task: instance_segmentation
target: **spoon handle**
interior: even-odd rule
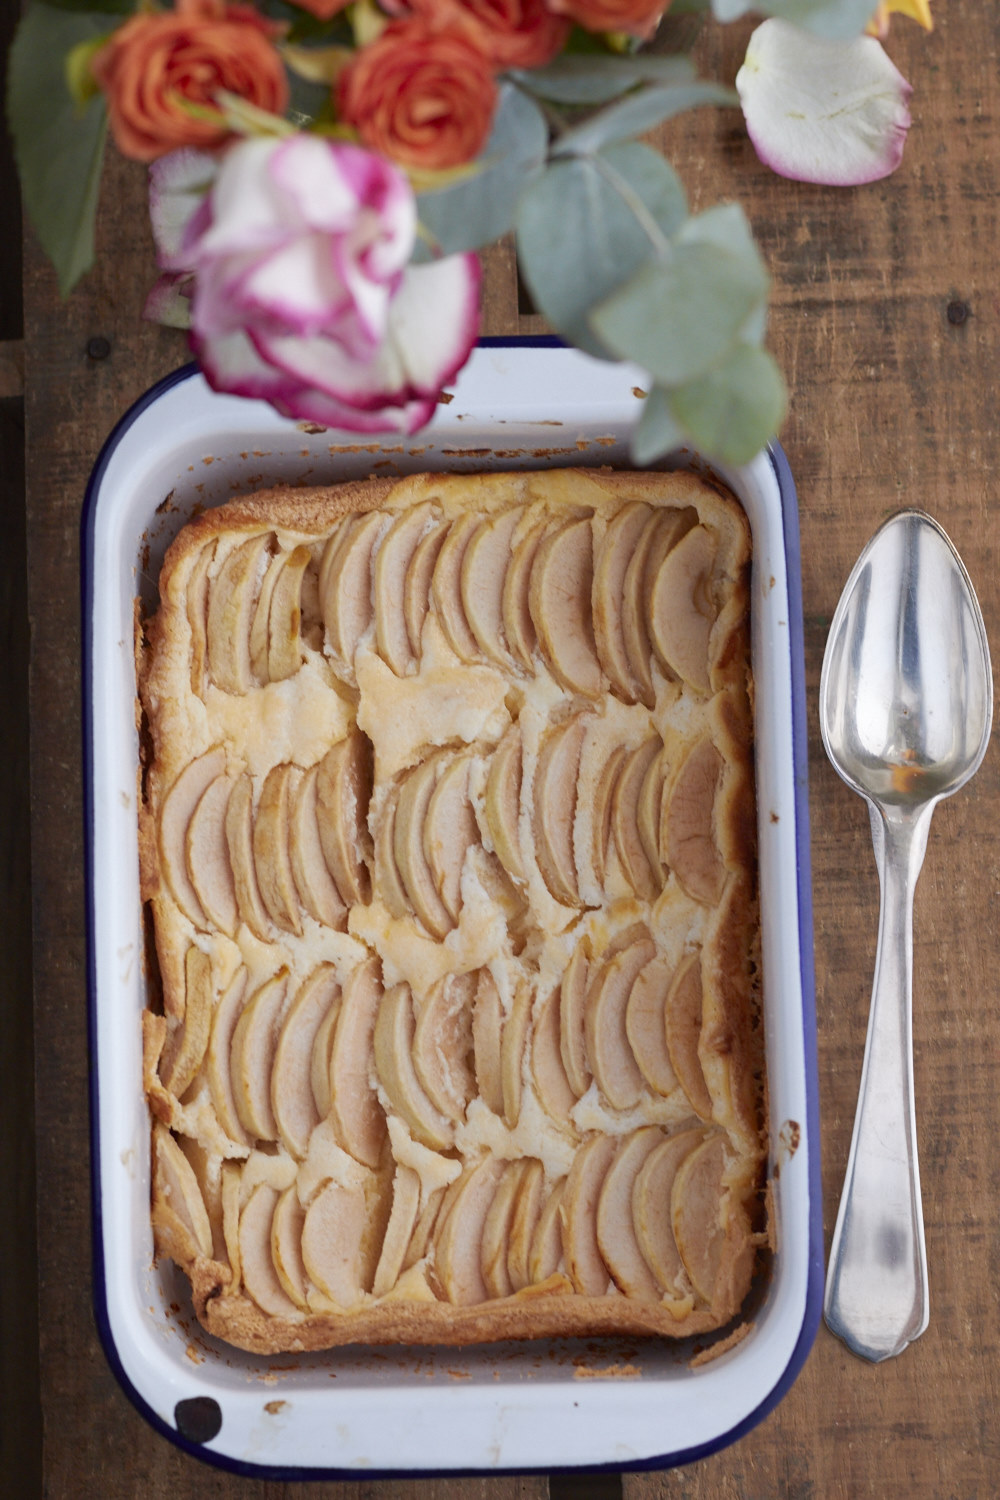
[[[914,890],[925,853],[931,813],[929,804],[913,815],[892,810],[881,820],[885,849],[879,862],[882,893],[876,966],[860,1092],[847,1171],[831,1249],[826,1288],[825,1313],[827,1324],[856,1354],[875,1362],[898,1354],[927,1327],[929,1300],[917,1154],[912,1063],[912,911]]]

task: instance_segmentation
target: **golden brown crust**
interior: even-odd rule
[[[267,1353],[372,1341],[454,1345],[509,1338],[623,1333],[681,1337],[722,1328],[737,1314],[752,1278],[764,1146],[748,621],[749,526],[729,493],[688,473],[552,470],[365,480],[331,489],[269,489],[203,513],[177,536],[160,572],[160,610],[135,633],[144,751],[139,837],[141,893],[152,912],[164,1014],[144,1016],[144,1086],[154,1120],[153,1224],[157,1251],[184,1267],[203,1326],[239,1347]],[[500,598],[494,520],[505,518],[509,567],[523,554],[521,603]],[[502,1160],[532,1159],[536,1197],[514,1212],[514,1180],[499,1193]],[[623,1161],[615,1188],[634,1226],[596,1225],[610,1162]],[[577,1024],[559,985],[578,946],[587,983]],[[609,521],[631,505],[641,567],[614,547]],[[370,1292],[385,1234],[400,1242],[381,1297]],[[516,1220],[522,1243],[507,1256],[531,1282],[512,1295],[502,1250]],[[598,1135],[607,1143],[564,1196],[570,1166]],[[665,1206],[641,1170],[659,1146]],[[700,991],[670,984],[694,954]],[[508,751],[503,789],[488,772],[501,739]],[[477,1249],[490,1213],[488,1290]],[[641,630],[616,624],[627,607],[649,613]],[[684,1153],[710,1147],[696,1183]],[[606,808],[600,851],[592,825],[597,797]],[[654,960],[661,991],[635,982]],[[394,1169],[410,1178],[394,1203]]]

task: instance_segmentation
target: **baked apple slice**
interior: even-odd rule
[[[499,861],[510,875],[523,883],[526,877],[520,842],[519,821],[522,778],[522,744],[520,730],[516,722],[504,735],[490,758],[484,791],[483,810],[488,836]]]
[[[560,1055],[567,1081],[576,1098],[582,1097],[590,1085],[592,1076],[588,1062],[585,1032],[585,1008],[591,974],[589,943],[582,939],[575,947],[561,981],[559,1017],[560,1031]]]
[[[185,1006],[183,1020],[169,1037],[160,1064],[160,1077],[164,1086],[179,1099],[183,1097],[201,1067],[209,1041],[213,1014],[214,994],[210,956],[192,944],[185,952]]]
[[[437,1278],[448,1301],[457,1306],[468,1306],[486,1301],[490,1295],[482,1274],[482,1245],[485,1222],[506,1163],[486,1156],[480,1163],[467,1169],[458,1182],[446,1215],[436,1228],[434,1238],[435,1252],[434,1265]]]
[[[196,696],[204,699],[208,661],[207,626],[209,587],[209,570],[214,559],[218,541],[214,538],[201,549],[191,569],[185,593],[185,609],[191,635],[191,691]]]
[[[698,524],[686,531],[666,553],[661,563],[651,569],[647,601],[650,636],[656,653],[666,670],[702,694],[710,690],[709,652],[711,632],[717,616],[717,608],[712,591],[712,574],[717,551],[717,538],[706,526]]]
[[[530,583],[532,567],[541,541],[549,526],[548,520],[543,518],[526,526],[515,543],[505,571],[501,592],[501,617],[506,645],[513,658],[528,671],[533,669],[537,636],[530,609]]]
[[[275,1205],[271,1222],[271,1255],[275,1273],[284,1292],[300,1310],[308,1310],[308,1280],[302,1256],[302,1236],[305,1214],[298,1197],[294,1182],[280,1194]]]
[[[634,980],[626,1007],[625,1019],[626,1033],[634,1058],[646,1082],[654,1092],[666,1097],[679,1085],[671,1062],[666,1040],[666,1003],[673,979],[673,968],[664,955],[658,955],[645,965]]]
[[[383,1297],[394,1287],[403,1269],[404,1262],[418,1218],[421,1188],[419,1175],[412,1168],[398,1164],[393,1179],[392,1205],[371,1290],[376,1297]]]
[[[724,1179],[730,1156],[726,1139],[721,1133],[716,1133],[689,1153],[678,1166],[671,1194],[671,1209],[673,1233],[679,1255],[698,1295],[710,1305],[714,1302],[717,1282],[726,1239],[726,1200],[730,1196]]]
[[[559,1269],[564,1257],[562,1203],[568,1179],[564,1177],[555,1184],[541,1208],[533,1233],[528,1264],[530,1285],[536,1285],[545,1281]]]
[[[481,1252],[481,1274],[489,1298],[501,1298],[511,1295],[514,1289],[508,1268],[508,1253],[511,1228],[516,1199],[527,1162],[524,1158],[506,1162],[483,1225]]]
[[[413,915],[413,910],[400,874],[395,855],[395,825],[398,788],[391,788],[384,799],[375,830],[373,849],[374,863],[374,887],[376,895],[384,904],[393,918],[400,919],[408,915]]]
[[[568,1080],[560,1053],[560,991],[554,988],[543,1002],[533,1029],[531,1064],[535,1093],[544,1110],[556,1124],[566,1131],[574,1129],[568,1114],[578,1098]]]
[[[265,685],[269,682],[268,651],[270,606],[276,582],[288,555],[278,550],[276,538],[271,535],[265,573],[262,578],[251,622],[249,640],[251,668],[256,685]]]
[[[662,888],[662,877],[659,861],[654,868],[649,861],[639,829],[639,809],[640,797],[647,775],[662,749],[662,743],[658,735],[652,735],[627,755],[616,781],[612,801],[612,828],[615,845],[626,878],[639,900],[653,902]]]
[[[695,900],[707,905],[718,905],[725,887],[726,871],[715,836],[715,803],[725,768],[723,757],[710,738],[702,738],[691,748],[666,790],[661,829],[661,843],[667,862],[685,891]]]
[[[612,822],[615,790],[621,772],[629,753],[627,747],[620,745],[613,750],[603,768],[596,789],[591,813],[592,827],[592,860],[595,876],[599,885],[606,885],[613,842]]]
[[[476,1093],[474,1068],[473,1001],[477,980],[474,974],[448,974],[438,981],[419,1004],[412,1049],[413,1064],[418,1079],[431,1102],[442,1115],[457,1123],[463,1120],[469,1103]]]
[[[365,734],[354,728],[345,738],[333,745],[318,766],[316,787],[318,824],[321,846],[328,869],[344,901],[349,905],[369,902],[371,894],[371,844],[367,821],[373,781],[373,747]]]
[[[625,1021],[627,1005],[636,976],[655,955],[655,945],[646,935],[602,962],[591,984],[586,999],[585,1032],[588,1060],[595,1081],[612,1108],[626,1110],[634,1107],[642,1096],[643,1078],[629,1044]]]
[[[504,1108],[501,1064],[501,1043],[504,1020],[504,1013],[501,998],[492,974],[484,967],[478,971],[472,1017],[472,1034],[475,1077],[478,1094],[492,1112],[502,1117]]]
[[[632,1215],[638,1244],[645,1260],[662,1291],[672,1297],[683,1296],[683,1266],[677,1249],[672,1226],[671,1195],[678,1168],[687,1156],[705,1140],[704,1131],[694,1129],[685,1131],[662,1140],[645,1159],[636,1177],[632,1195]]]
[[[415,1139],[432,1150],[445,1151],[453,1144],[453,1123],[437,1109],[428,1097],[417,1076],[413,1061],[413,1045],[415,1026],[412,994],[408,983],[402,982],[387,990],[379,1005],[374,1034],[374,1058],[379,1079],[392,1106],[408,1125]]]
[[[263,1313],[276,1318],[296,1317],[300,1311],[281,1283],[276,1270],[271,1248],[272,1224],[280,1194],[274,1187],[262,1182],[256,1186],[242,1211],[239,1228],[239,1243],[243,1287]]]
[[[212,1101],[219,1124],[228,1137],[241,1146],[250,1146],[253,1140],[241,1124],[234,1093],[231,1064],[231,1049],[233,1036],[246,996],[248,977],[247,968],[240,966],[221,995],[215,1008],[205,1059],[205,1069]]]
[[[226,841],[232,869],[238,909],[242,920],[256,937],[265,943],[271,940],[271,925],[259,889],[253,850],[254,815],[252,781],[248,772],[243,772],[236,780],[229,797],[225,820]]]
[[[270,1087],[277,1040],[278,1025],[287,990],[288,971],[283,969],[261,985],[244,1006],[234,1028],[230,1052],[232,1084],[238,1117],[248,1135],[256,1140],[275,1141],[279,1136],[271,1105]]]
[[[580,906],[579,880],[574,857],[573,832],[578,792],[579,765],[588,714],[577,714],[546,731],[538,753],[533,786],[533,824],[536,860],[546,886],[555,900],[566,906]]]
[[[695,1113],[703,1120],[712,1119],[712,1100],[707,1087],[699,1055],[699,1049],[703,1020],[703,991],[700,950],[687,956],[678,968],[667,996],[665,1014],[666,1042],[671,1065]]]
[[[641,1251],[633,1221],[632,1201],[635,1182],[644,1163],[665,1137],[656,1126],[639,1129],[622,1141],[604,1178],[597,1209],[597,1240],[600,1253],[616,1284],[624,1294],[637,1300],[659,1302],[661,1293],[659,1285]]]
[[[153,1131],[154,1223],[163,1209],[173,1215],[200,1255],[211,1256],[213,1249],[213,1236],[208,1212],[193,1168],[169,1130],[161,1122],[156,1122]]]
[[[431,756],[409,774],[401,785],[396,803],[393,840],[395,860],[410,906],[431,937],[442,940],[455,925],[440,896],[425,853],[424,833],[429,805],[444,758],[438,754]]]
[[[342,525],[331,537],[320,568],[320,608],[324,624],[327,649],[335,665],[347,681],[354,682],[354,658],[358,645],[371,626],[374,612],[372,593],[373,554],[378,541],[388,524],[385,516],[376,510],[355,517],[350,525]]]
[[[288,850],[295,887],[302,907],[316,922],[335,930],[343,930],[346,926],[348,909],[326,863],[319,831],[317,780],[319,768],[318,764],[311,767],[301,775],[291,792],[288,826]]]
[[[520,1115],[522,1092],[522,1070],[531,1018],[532,988],[529,980],[522,978],[516,985],[512,1007],[503,1024],[501,1040],[501,1089],[503,1101],[503,1117],[510,1130],[515,1129]]]
[[[660,842],[663,817],[663,806],[667,769],[666,753],[661,747],[659,753],[651,757],[638,794],[636,809],[636,820],[639,839],[658,891],[662,890],[668,872],[663,861]]]
[[[288,762],[271,768],[264,780],[254,821],[253,838],[254,865],[261,898],[272,920],[284,931],[301,937],[302,926],[290,852],[290,806],[293,788],[299,773],[297,768]]]
[[[283,555],[272,593],[268,618],[267,645],[267,680],[273,682],[281,681],[297,674],[302,664],[302,592],[304,575],[312,560],[311,548],[300,544],[290,552]]]
[[[437,557],[431,581],[431,598],[435,613],[448,644],[459,659],[469,664],[480,660],[480,651],[465,614],[461,590],[461,573],[465,553],[481,518],[474,513],[464,513],[453,521]]]
[[[310,1055],[310,1086],[319,1119],[324,1121],[329,1116],[331,1105],[331,1059],[341,1001],[341,991],[339,985],[332,990],[330,1005],[316,1033]]]
[[[590,518],[571,520],[544,536],[540,542],[531,567],[529,598],[531,617],[543,656],[556,679],[568,690],[593,698],[600,696],[605,684],[595,645],[592,616],[593,538]]]
[[[325,963],[318,966],[301,985],[284,1018],[278,1038],[271,1075],[271,1104],[280,1139],[291,1155],[301,1161],[306,1155],[312,1131],[321,1119],[312,1088],[312,1058],[318,1032],[340,993],[333,964]]]
[[[375,557],[374,570],[374,606],[377,648],[384,661],[397,676],[404,676],[414,669],[420,651],[412,646],[405,612],[405,584],[419,543],[432,527],[437,511],[430,501],[425,501],[397,515],[382,539]]]
[[[597,1241],[597,1209],[605,1178],[617,1147],[616,1137],[598,1134],[586,1141],[575,1154],[560,1205],[563,1248],[567,1270],[576,1291],[585,1296],[605,1296],[611,1279]]]
[[[507,1254],[507,1269],[512,1291],[516,1293],[532,1283],[530,1264],[531,1248],[545,1199],[545,1176],[541,1160],[525,1157],[517,1186],[510,1220]]]
[[[223,692],[239,695],[247,694],[254,686],[250,647],[250,631],[266,557],[272,538],[271,532],[264,532],[248,539],[231,550],[209,587],[207,618],[207,650],[209,674],[212,681]]]
[[[612,691],[626,702],[635,704],[641,692],[633,675],[625,643],[623,623],[624,583],[628,565],[652,515],[651,507],[644,502],[634,501],[626,504],[610,521],[599,547],[594,572],[593,595],[593,612],[595,643],[599,660],[609,679]]]
[[[360,1302],[364,1293],[364,1245],[368,1220],[365,1191],[359,1186],[347,1186],[331,1180],[320,1191],[309,1205],[305,1215],[301,1243],[303,1263],[312,1282],[341,1309],[350,1309]]]
[[[161,869],[169,890],[181,911],[194,926],[204,931],[209,929],[210,922],[190,878],[187,855],[187,836],[191,821],[202,797],[210,785],[225,772],[226,760],[223,745],[217,745],[188,764],[174,782],[165,796],[159,817],[158,842]]]
[[[509,671],[513,660],[506,647],[503,631],[502,595],[511,553],[512,538],[523,513],[522,508],[513,507],[497,515],[482,519],[471,536],[463,556],[460,577],[461,595],[464,615],[481,653],[499,667]]]
[[[424,853],[439,896],[453,925],[458,923],[462,907],[461,880],[468,850],[480,844],[479,830],[469,792],[470,758],[462,754],[446,759],[429,798],[424,827]]]
[[[424,622],[430,609],[431,582],[439,553],[450,528],[450,522],[439,523],[424,533],[414,551],[404,579],[402,597],[404,617],[410,649],[413,657],[419,660],[422,655],[422,642]]]
[[[235,886],[225,832],[225,822],[229,799],[234,783],[230,777],[223,775],[216,777],[205,790],[195,808],[185,834],[185,857],[189,879],[209,923],[230,937],[235,937],[240,921]]]
[[[378,1167],[386,1134],[385,1117],[371,1080],[374,1067],[374,1035],[376,1020],[383,993],[379,958],[371,957],[356,967],[344,983],[330,1058],[331,1119],[339,1144],[355,1159],[372,1168]]]

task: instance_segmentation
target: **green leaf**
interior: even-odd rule
[[[848,39],[861,35],[877,8],[875,0],[713,0],[713,12],[718,21],[729,22],[749,12],[779,18],[828,39]]]
[[[547,125],[538,106],[511,85],[503,86],[491,136],[479,161],[482,170],[454,185],[424,193],[418,196],[418,215],[421,223],[445,255],[475,249],[502,236],[513,226],[520,194],[544,163],[547,141]]]
[[[18,28],[10,53],[7,110],[26,210],[55,268],[64,297],[93,263],[94,226],[106,130],[106,112],[103,97],[95,98],[80,112],[69,94],[64,67],[66,55],[76,46],[108,32],[108,13],[78,13],[37,3],[29,8]]]
[[[639,84],[648,83],[666,86],[690,82],[696,77],[693,66],[686,58],[643,55],[628,57],[612,56],[606,53],[597,56],[564,54],[544,67],[509,74],[519,87],[553,103],[569,105],[600,105],[617,98]]]
[[[746,463],[760,451],[780,427],[786,408],[786,391],[781,373],[772,357],[764,350],[739,345],[726,361],[700,379],[685,383],[670,394],[670,410],[677,423],[689,434],[697,448],[706,455],[733,464]]]
[[[553,147],[553,155],[580,154],[596,150],[615,142],[633,138],[685,110],[708,104],[738,107],[738,97],[735,92],[715,83],[695,81],[687,84],[643,88],[626,96],[559,137]]]
[[[104,31],[109,32],[114,28],[107,20],[108,16],[117,18],[130,16],[136,12],[136,0],[95,0],[68,0],[46,0],[47,8],[70,13],[92,15],[101,14],[105,16]],[[28,10],[35,8],[29,5]]]
[[[767,296],[768,278],[756,255],[722,248],[709,242],[685,243],[679,236],[667,258],[647,261],[627,283],[590,310],[590,322],[600,339],[621,358],[633,360],[651,372],[659,382],[672,385],[698,377],[711,369],[737,340],[745,324]]]
[[[638,465],[648,464],[683,445],[686,434],[674,417],[670,405],[670,392],[663,387],[655,385],[644,400],[640,419],[633,431],[630,444],[632,460]]]
[[[630,142],[587,157],[568,157],[555,160],[527,186],[520,203],[517,222],[519,265],[539,310],[562,336],[600,359],[618,357],[595,333],[588,319],[589,310],[627,282],[678,231],[687,214],[685,191],[675,172],[656,151],[640,143]]]

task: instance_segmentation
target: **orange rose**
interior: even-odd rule
[[[178,0],[174,12],[137,15],[118,29],[92,61],[92,73],[107,98],[111,131],[120,152],[129,157],[148,162],[181,146],[213,148],[230,135],[214,97],[224,89],[267,111],[282,114],[288,102],[287,74],[270,38],[276,29],[247,5],[225,4],[223,0]]]
[[[662,16],[669,7],[671,0],[550,0],[550,8],[592,32],[624,32],[647,39],[654,33]]]
[[[497,93],[490,61],[462,29],[437,26],[418,16],[390,23],[377,39],[362,49],[339,77],[337,98],[341,120],[356,127],[363,143],[400,164],[432,169],[447,168],[467,162],[479,154],[489,134]]]
[[[497,68],[529,68],[542,65],[551,60],[564,46],[571,28],[569,21],[554,14],[545,0],[412,0],[413,11],[438,21],[452,14],[456,25],[464,25],[469,35]]]

